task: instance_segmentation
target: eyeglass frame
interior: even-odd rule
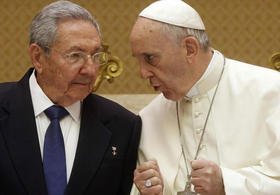
[[[82,63],[76,66],[82,66],[86,63],[89,58],[93,61],[92,62],[98,65],[98,67],[101,67],[108,63],[109,59],[108,59],[109,57],[107,52],[102,51],[92,54],[87,54],[84,52],[78,51],[80,52],[74,52],[74,51],[69,53],[65,53],[61,52],[56,49],[52,48],[48,48],[49,50],[53,50],[61,55],[63,55],[62,56],[68,64],[75,65],[76,65],[77,62],[70,62],[70,61],[66,59],[72,56],[70,55],[79,54],[79,59],[76,61],[83,60],[83,63]],[[105,58],[104,63],[101,64],[96,61],[95,58],[98,54],[99,55],[101,54],[106,55],[106,60]]]

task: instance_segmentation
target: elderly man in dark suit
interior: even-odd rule
[[[119,105],[102,97],[91,93],[95,81],[98,74],[99,67],[106,63],[106,54],[102,51],[99,27],[89,12],[76,4],[66,1],[59,1],[51,4],[42,9],[32,21],[30,31],[30,43],[29,52],[34,67],[29,70],[19,82],[4,83],[0,84],[0,195],[79,195],[96,194],[109,195],[118,194],[122,195],[129,194],[133,180],[133,172],[135,168],[141,127],[141,119]]]

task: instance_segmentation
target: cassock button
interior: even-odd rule
[[[200,117],[198,116],[202,113],[200,112],[195,112],[194,114],[195,118]]]
[[[194,102],[197,103],[201,100],[197,97],[198,98],[194,98]]]
[[[196,134],[199,134],[203,131],[201,130],[203,129],[199,128],[195,130]]]
[[[202,150],[206,149],[206,145],[205,144],[201,144],[200,146],[200,150]]]

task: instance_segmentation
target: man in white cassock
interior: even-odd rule
[[[226,58],[222,53],[210,47],[208,38],[205,32],[205,27],[198,13],[191,7],[180,0],[162,0],[153,3],[141,12],[133,28],[130,38],[133,56],[139,61],[141,76],[149,80],[152,87],[162,93],[140,112],[143,122],[141,139],[138,156],[139,160],[138,168],[134,172],[134,186],[131,195],[140,194],[144,195],[153,194],[165,195],[188,194],[215,195],[280,195],[280,74],[275,71]]]

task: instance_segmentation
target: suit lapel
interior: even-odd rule
[[[74,163],[69,182],[67,187],[66,194],[69,195],[73,195],[82,194],[85,190],[90,181],[94,176],[96,174],[97,170],[110,143],[111,133],[96,116],[96,110],[94,110],[94,107],[87,104],[87,100],[84,101],[83,109],[79,139],[76,154]]]
[[[29,87],[29,82],[30,70],[24,77],[17,85],[14,91],[15,94],[7,101],[6,105],[2,105],[8,113],[8,116],[1,120],[3,133],[10,155],[12,161],[18,174],[20,179],[24,186],[28,194],[37,195],[39,194],[42,195],[46,194],[46,190],[44,182],[44,176],[43,172],[41,155],[39,145],[38,137],[36,127],[32,102]]]

